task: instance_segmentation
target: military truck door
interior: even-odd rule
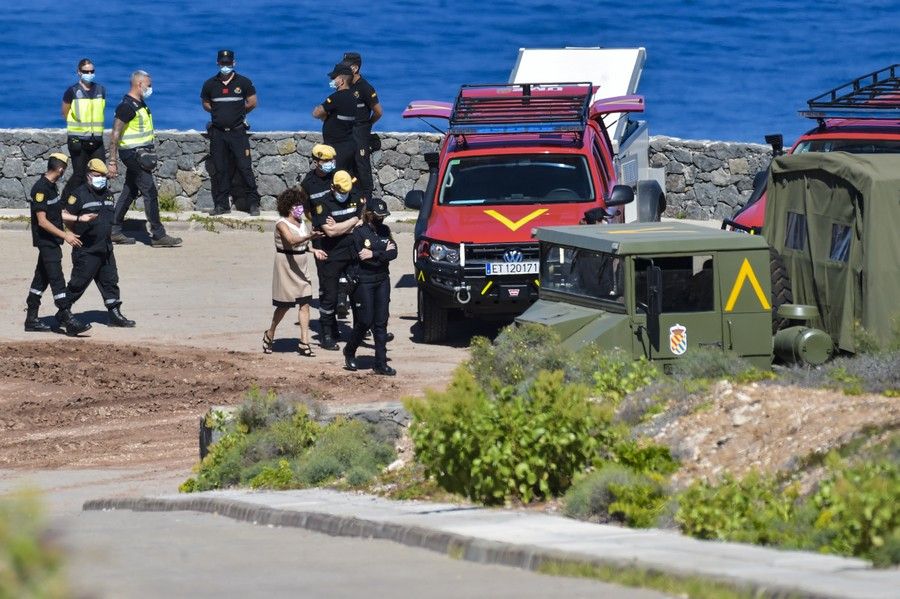
[[[716,286],[715,258],[711,253],[694,255],[644,256],[633,258],[634,290],[629,301],[635,301],[635,354],[642,353],[652,359],[662,360],[678,358],[697,348],[706,347],[722,347],[722,321]],[[653,339],[652,309],[649,318],[648,276],[650,268],[659,268],[660,278],[660,306],[658,339]]]
[[[743,357],[759,368],[769,368],[772,357],[772,345],[771,280],[768,250],[747,251],[720,251],[717,255],[720,298],[722,303],[723,329],[722,333],[725,349]]]

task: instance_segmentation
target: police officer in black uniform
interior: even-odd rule
[[[343,62],[349,66],[353,74],[350,86],[350,90],[354,97],[356,109],[356,119],[353,130],[353,136],[356,146],[356,151],[354,156],[356,173],[360,183],[361,195],[366,198],[371,198],[374,188],[370,151],[372,126],[383,116],[383,110],[374,87],[360,74],[361,64],[361,55],[356,52],[345,52]]]
[[[352,261],[354,257],[351,234],[352,230],[359,222],[363,203],[358,193],[353,190],[353,179],[347,171],[337,171],[332,178],[331,194],[323,198],[315,205],[312,218],[314,228],[323,232],[325,236],[321,239],[321,248],[326,254],[319,267],[320,303],[320,344],[324,350],[337,350],[336,319],[335,313],[338,293],[338,279]]]
[[[389,262],[397,258],[397,248],[389,228],[383,221],[390,213],[384,200],[369,200],[362,225],[354,229],[352,236],[353,250],[356,261],[350,272],[359,281],[353,294],[354,308],[354,324],[352,336],[343,350],[347,370],[357,371],[356,351],[370,328],[373,333],[375,348],[375,364],[372,370],[378,374],[392,376],[397,372],[387,364],[386,349],[388,338],[387,327],[391,288],[389,276]]]
[[[62,269],[62,254],[61,245],[64,241],[74,247],[81,247],[81,242],[77,235],[64,229],[62,207],[58,191],[57,183],[67,168],[68,159],[64,154],[54,153],[48,159],[47,170],[30,190],[31,228],[33,245],[38,248],[38,259],[27,299],[27,315],[24,327],[25,331],[34,332],[44,332],[52,330],[38,318],[41,296],[49,284],[53,294],[54,301],[59,311],[57,317],[61,326],[65,327],[69,334],[76,335],[87,330],[91,327],[71,317],[66,291],[66,285]]]
[[[260,198],[252,166],[246,115],[257,107],[256,89],[250,79],[234,71],[234,51],[225,49],[217,53],[219,72],[204,83],[201,92],[201,99],[204,110],[211,113],[211,122],[209,126],[210,154],[215,169],[214,206],[211,215],[225,214],[230,212],[229,198],[233,174],[236,169],[246,187],[248,199],[248,212],[252,215],[259,215]]]
[[[349,66],[339,62],[328,75],[331,80],[330,85],[336,91],[326,98],[324,102],[313,109],[313,117],[324,121],[322,129],[323,141],[335,149],[337,170],[355,171],[356,167],[355,161],[356,145],[353,136],[353,130],[356,119],[356,102],[350,87],[353,74]]]
[[[96,283],[108,312],[108,325],[115,327],[135,327],[135,322],[122,315],[117,268],[111,238],[115,203],[107,184],[108,167],[99,159],[92,159],[88,164],[87,182],[78,188],[66,200],[65,211],[78,219],[72,227],[80,237],[83,246],[72,249],[73,268],[67,290],[67,300],[71,306],[78,300],[92,281]],[[87,224],[82,217],[87,214],[96,214],[96,218]]]

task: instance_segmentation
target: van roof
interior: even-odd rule
[[[540,241],[622,255],[678,252],[692,253],[706,251],[768,249],[768,244],[762,236],[732,232],[684,222],[668,221],[666,222],[548,227],[536,229],[536,236]]]

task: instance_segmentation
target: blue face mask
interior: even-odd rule
[[[81,81],[85,83],[91,83],[94,81],[95,77],[95,73],[81,73],[80,76]]]
[[[329,83],[329,87],[332,89],[337,89],[338,87],[338,83],[336,79],[332,79]]]
[[[333,173],[336,169],[336,164],[334,160],[326,162],[321,164],[321,170],[326,173]]]
[[[345,193],[342,193],[335,191],[334,196],[337,202],[342,203],[346,202],[349,197],[349,192]]]
[[[91,184],[95,189],[100,190],[104,189],[107,185],[107,177],[101,176],[96,176],[91,178]]]
[[[148,87],[143,90],[143,98],[146,99],[150,97],[151,96],[153,92],[153,88],[152,87]]]
[[[219,69],[221,74],[226,76],[232,73],[234,70],[233,66],[222,65],[221,64]]]

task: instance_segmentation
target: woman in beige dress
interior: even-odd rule
[[[283,191],[277,198],[277,210],[281,218],[277,221],[274,236],[276,250],[273,271],[272,295],[275,308],[270,327],[263,335],[263,353],[271,353],[276,328],[292,306],[299,306],[300,340],[298,350],[301,355],[314,356],[310,343],[310,331],[309,327],[310,313],[309,305],[312,295],[310,256],[311,247],[309,242],[323,233],[312,230],[304,215],[304,207],[308,202],[307,194],[299,187]]]

